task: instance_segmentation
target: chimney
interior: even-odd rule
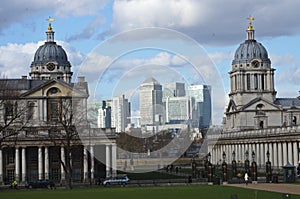
[[[85,77],[83,76],[79,76],[78,75],[77,80],[78,83],[85,82]]]

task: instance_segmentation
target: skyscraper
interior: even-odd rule
[[[156,80],[151,77],[147,79],[140,85],[140,114],[141,118],[140,122],[141,126],[152,126],[156,124],[161,123],[163,119],[163,112],[164,110],[162,102],[162,87],[160,83]]]
[[[128,98],[127,100],[124,95],[117,97],[113,97],[111,113],[111,125],[116,128],[116,132],[123,132],[125,131],[125,127],[130,123],[130,103],[128,102]]]
[[[179,97],[167,97],[166,100],[165,104],[166,112],[166,123],[175,124],[180,124],[187,123],[191,120],[193,115],[192,114],[194,104],[194,100],[192,97],[188,96],[183,96]]]
[[[174,82],[170,82],[172,83],[167,83],[163,85],[163,102],[165,102],[167,97],[178,97],[185,96],[185,85],[184,83]]]
[[[195,118],[192,123],[193,127],[206,128],[210,126],[211,124],[211,86],[205,85],[192,85],[188,87],[188,96],[194,97],[195,101],[194,114],[193,118]]]
[[[98,128],[111,128],[111,105],[112,101],[110,100],[106,100],[108,101],[102,101],[98,110],[97,124]]]

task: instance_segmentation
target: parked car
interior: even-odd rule
[[[28,182],[27,186],[26,187],[30,189],[35,188],[46,188],[51,189],[55,188],[55,183],[51,181],[47,180],[37,180],[39,181],[34,181]]]
[[[129,182],[129,178],[125,175],[126,176],[120,176],[109,178],[104,180],[103,183],[104,186],[108,185],[119,184],[125,185]]]

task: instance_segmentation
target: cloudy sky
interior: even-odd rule
[[[240,43],[244,42],[246,35],[245,31],[248,24],[247,17],[254,16],[255,20],[253,24],[256,31],[255,38],[267,48],[273,66],[276,70],[275,80],[278,97],[295,97],[299,95],[300,59],[300,14],[298,10],[300,6],[300,0],[254,0],[250,1],[230,0],[223,1],[215,0],[117,0],[113,1],[105,0],[74,0],[70,1],[58,0],[47,1],[33,0],[11,0],[1,2],[0,15],[0,74],[12,78],[18,78],[23,75],[28,75],[35,50],[45,42],[45,34],[48,24],[46,19],[50,16],[56,19],[52,25],[55,32],[55,39],[58,44],[63,46],[73,67],[74,76],[85,75],[90,84],[91,98],[100,99],[106,99],[123,93],[134,101],[140,83],[145,80],[148,76],[152,76],[163,84],[169,81],[177,81],[184,82],[188,85],[204,83],[212,85],[214,102],[214,123],[219,123],[227,101],[227,95],[229,91],[229,79],[228,75],[234,53]]]

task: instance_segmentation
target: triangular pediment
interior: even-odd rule
[[[234,101],[232,100],[230,100],[226,110],[227,114],[229,112],[233,112],[237,111],[237,107]]]
[[[88,97],[88,94],[81,91],[73,87],[72,84],[69,84],[65,82],[53,79],[54,80],[50,80],[34,88],[29,90],[21,95],[22,98],[33,98],[48,97],[50,89],[57,88],[59,91],[59,95],[57,96],[66,97]]]
[[[248,103],[242,107],[241,108],[240,110],[242,111],[253,110],[257,110],[258,107],[262,107],[262,109],[267,110],[282,110],[282,107],[270,101],[260,97],[259,97],[252,100]]]

